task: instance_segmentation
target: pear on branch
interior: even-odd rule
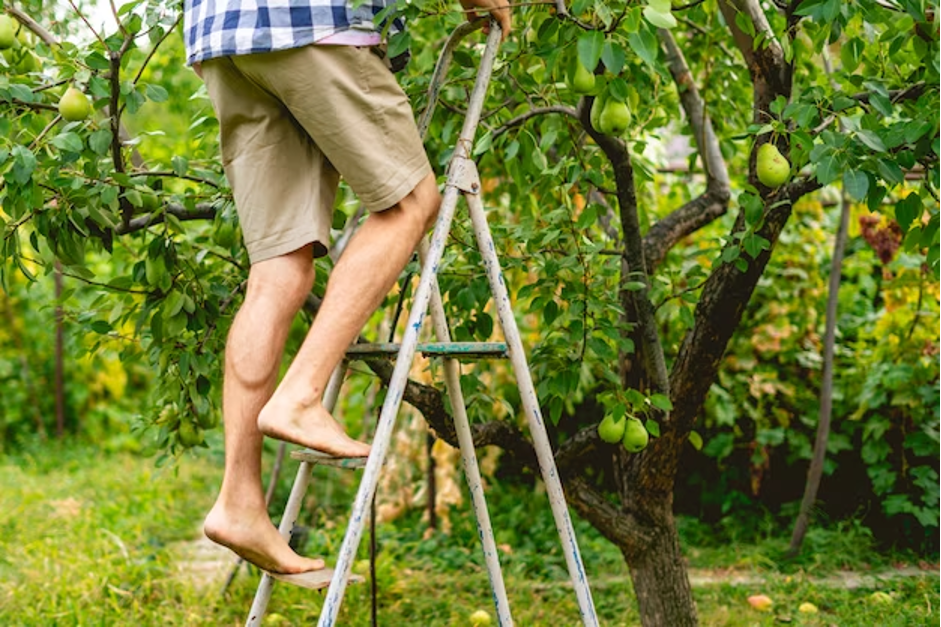
[[[758,180],[764,185],[770,188],[777,188],[784,184],[790,176],[790,164],[786,158],[781,154],[775,145],[769,142],[764,144],[759,147],[757,154],[756,172]]]
[[[70,86],[65,92],[59,101],[58,108],[60,115],[67,121],[81,121],[87,119],[91,112],[91,105],[86,95],[74,86]]]

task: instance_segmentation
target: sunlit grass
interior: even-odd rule
[[[126,453],[104,454],[93,448],[59,448],[48,446],[0,461],[0,625],[242,625],[256,588],[257,574],[244,566],[224,597],[219,591],[232,562],[215,560],[207,577],[197,567],[188,572],[183,559],[200,559],[193,551],[202,517],[212,502],[220,475],[219,460],[212,454],[184,458],[174,467],[156,470],[151,459]],[[849,591],[816,578],[834,571],[835,552],[820,552],[798,565],[780,565],[776,540],[750,545],[686,547],[697,581],[694,591],[702,625],[771,625],[786,621],[796,625],[935,625],[939,623],[937,574],[880,581]],[[379,625],[467,625],[470,613],[480,608],[493,613],[489,581],[476,545],[476,529],[468,516],[454,516],[451,535],[426,533],[417,513],[379,529],[378,600]],[[523,499],[508,488],[491,494],[491,511],[499,542],[510,546],[501,556],[512,612],[518,625],[579,625],[578,611],[544,498]],[[576,523],[596,606],[603,625],[638,625],[639,621],[628,572],[617,550],[581,521]],[[332,506],[313,507],[313,528],[304,552],[331,557],[342,537],[344,523],[340,505],[351,489],[348,481],[338,480]],[[266,625],[303,625],[316,623],[322,595],[284,585],[275,588]],[[829,541],[853,563],[885,563],[853,528],[835,529]],[[370,625],[370,588],[361,584],[349,587],[339,621],[346,625]],[[775,600],[771,613],[751,610],[746,598],[760,592]],[[742,585],[725,585],[729,572],[749,575]],[[803,602],[813,603],[820,613],[804,614],[797,610]],[[877,590],[890,596],[879,601],[871,596]]]

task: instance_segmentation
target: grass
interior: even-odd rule
[[[0,624],[13,626],[122,625],[242,625],[254,594],[258,574],[244,567],[224,598],[218,591],[229,566],[217,567],[215,579],[203,584],[181,568],[181,558],[199,535],[199,522],[211,503],[220,477],[220,461],[212,454],[184,458],[173,468],[155,469],[152,459],[127,453],[104,453],[90,447],[46,448],[0,459]],[[897,556],[878,556],[858,525],[815,531],[809,542],[816,550],[802,561],[783,563],[778,558],[783,540],[772,535],[753,544],[705,542],[707,531],[693,521],[680,521],[693,573],[710,575],[714,581],[693,588],[702,624],[722,626],[793,625],[938,625],[938,570],[919,576],[880,581],[872,578],[866,586],[850,590],[820,579],[850,565],[888,566]],[[452,533],[425,535],[425,526],[416,513],[379,528],[379,624],[468,625],[468,615],[479,608],[493,613],[488,580],[477,546],[476,531],[470,516],[454,516]],[[544,497],[524,498],[519,490],[497,487],[488,495],[499,542],[512,547],[500,556],[516,624],[563,626],[579,624],[577,608]],[[602,625],[638,625],[639,620],[627,570],[617,550],[581,521],[574,521]],[[352,481],[335,479],[329,493],[316,494],[317,506],[308,509],[315,518],[305,553],[333,556],[342,538],[345,511]],[[284,585],[276,586],[265,625],[303,625],[316,623],[322,595]],[[340,625],[369,625],[369,586],[350,586],[340,616]],[[775,601],[771,612],[756,612],[746,602],[748,595],[765,593]],[[801,614],[797,607],[806,601],[817,605],[819,614]],[[728,574],[748,575],[748,585],[730,585]],[[889,601],[873,600],[875,590],[889,594]]]

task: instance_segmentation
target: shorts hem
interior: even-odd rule
[[[419,162],[407,175],[399,178],[399,183],[384,193],[373,198],[359,195],[361,201],[369,212],[380,212],[390,208],[395,205],[413,191],[417,186],[432,170],[426,156],[423,151]]]
[[[329,241],[325,242],[317,235],[313,228],[299,233],[290,233],[288,237],[277,237],[265,238],[273,241],[262,244],[246,244],[251,264],[254,264],[291,253],[313,242],[313,258],[323,257],[329,252]]]

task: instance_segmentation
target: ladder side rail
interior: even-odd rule
[[[465,194],[475,234],[484,263],[520,392],[521,400],[527,419],[540,468],[543,477],[571,579],[576,593],[583,625],[594,627],[598,625],[598,621],[564,494],[554,461],[554,455],[547,435],[538,400],[503,276],[480,196],[473,194]]]
[[[471,22],[467,21],[460,24],[452,33],[447,40],[433,72],[426,95],[426,108],[422,111],[417,124],[420,137],[424,140],[436,107],[439,94],[444,84],[444,79],[452,61],[455,48],[465,36],[481,28],[485,22],[483,18]]]
[[[477,522],[478,531],[489,576],[498,623],[503,627],[512,627],[513,622],[492,526],[484,493],[483,485],[460,381],[460,362],[451,356],[443,360],[446,388],[453,412],[453,419],[461,453],[465,476],[471,496]],[[451,339],[449,327],[436,277],[432,277],[431,314],[436,340],[447,344]],[[427,238],[421,242],[419,251],[422,259],[427,257]]]
[[[279,525],[279,532],[284,539],[289,541],[295,524],[299,515],[301,505],[309,485],[314,464],[303,460],[299,465],[296,477],[294,482]],[[261,625],[272,593],[274,580],[267,572],[263,572],[246,622],[246,627],[256,627]],[[341,361],[332,374],[325,392],[323,402],[326,409],[332,412],[342,386],[346,365],[346,361]]]
[[[373,444],[353,506],[349,523],[318,623],[318,627],[331,627],[335,624],[356,553],[361,539],[370,503],[375,492],[379,474],[390,444],[392,431],[414,356],[423,319],[429,305],[432,277],[437,271],[454,215],[459,189],[451,182],[457,173],[455,165],[468,159],[500,40],[501,31],[498,25],[492,22],[474,89],[471,96],[463,128],[450,162],[449,177],[431,242],[428,257],[423,265],[421,279],[413,297],[413,303],[399,353],[379,419]]]

